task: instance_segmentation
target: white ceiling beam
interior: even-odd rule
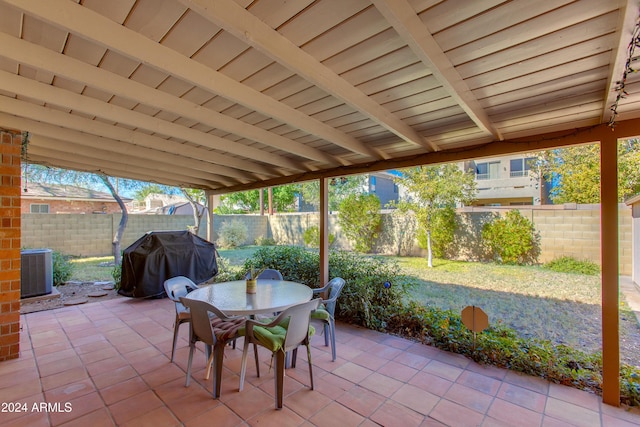
[[[254,174],[222,165],[219,154],[215,152],[201,148],[179,143],[143,133],[85,118],[77,115],[73,115],[54,109],[11,98],[0,96],[0,110],[5,113],[35,120],[75,130],[96,136],[102,136],[127,143],[133,147],[138,146],[161,152],[165,152],[212,163],[211,167],[214,171],[240,181],[258,179]]]
[[[34,146],[29,157],[32,163],[72,170],[96,173],[103,173],[110,176],[157,183],[167,185],[194,188],[210,189],[217,189],[217,185],[204,181],[198,181],[184,177],[178,174],[174,176],[163,171],[158,171],[153,169],[142,167],[129,167],[125,165],[115,165],[102,162],[98,159],[81,156],[68,157],[68,153],[49,148]]]
[[[73,143],[43,135],[37,134],[31,134],[29,141],[29,149],[33,154],[38,153],[40,149],[54,150],[59,153],[73,153],[73,156],[68,155],[68,158],[75,160],[79,157],[87,159],[93,159],[92,164],[97,165],[104,165],[101,167],[122,168],[130,168],[134,171],[139,172],[143,170],[154,173],[154,177],[157,179],[165,177],[178,182],[193,182],[194,184],[212,186],[210,185],[221,186],[220,182],[213,180],[209,177],[191,173],[192,170],[185,168],[178,168],[174,167],[170,164],[160,164],[154,163],[152,167],[141,158],[128,155],[123,157],[121,153],[117,153],[103,149],[90,148],[85,145]],[[140,168],[140,165],[144,165],[148,167]],[[171,174],[166,172],[171,170]],[[119,155],[120,159],[116,159]]]
[[[179,0],[185,5],[216,25],[238,38],[333,96],[341,100],[372,120],[403,139],[419,146],[437,151],[438,147],[435,143],[426,140],[412,128],[353,85],[269,26],[232,0]]]
[[[87,150],[103,150],[107,153],[113,153],[115,156],[106,156],[114,163],[143,164],[153,162],[158,170],[180,170],[183,175],[192,176],[218,182],[224,185],[238,184],[246,181],[235,180],[211,172],[216,169],[214,164],[200,160],[138,146],[120,141],[84,133],[74,130],[0,112],[0,124],[5,127],[28,130],[29,134],[46,136],[58,140],[73,143],[79,146],[85,146]],[[71,150],[70,156],[77,151]]]
[[[102,16],[88,8],[67,0],[1,0],[4,2],[30,15],[119,53],[212,92],[297,128],[351,151],[366,156],[379,159],[387,156],[345,133],[321,122],[262,93],[244,85],[206,66]]]
[[[107,120],[156,133],[191,142],[205,147],[246,157],[257,161],[268,162],[294,170],[304,170],[292,160],[237,143],[209,134],[177,124],[173,123],[86,96],[80,95],[72,92],[0,70],[0,89],[51,104]],[[220,153],[220,162],[228,166],[241,170],[270,175],[279,175],[272,168]]]
[[[0,32],[0,44],[3,48],[0,52],[0,56],[31,66],[103,91],[185,117],[218,129],[309,159],[332,165],[345,164],[336,158],[316,149],[218,112],[110,72],[10,35]]]
[[[616,88],[618,86],[618,82],[622,81],[625,70],[630,44],[632,40],[635,26],[638,19],[638,8],[636,0],[619,0],[621,12],[619,16],[618,27],[616,33],[618,43],[611,53],[611,62],[610,73],[607,80],[606,91],[604,95],[604,103],[601,118],[602,122],[609,122],[613,113],[611,109],[615,102],[618,95]]]
[[[476,125],[482,130],[490,134],[495,138],[501,140],[503,139],[491,120],[458,72],[442,50],[413,8],[406,0],[371,0],[378,10],[393,27],[421,61],[427,66],[436,78]]]

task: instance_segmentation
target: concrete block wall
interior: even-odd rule
[[[538,260],[543,263],[564,255],[600,264],[600,212],[597,204],[578,207],[562,206],[530,206],[518,208],[524,216],[532,220],[541,238],[541,253]],[[28,248],[50,248],[70,255],[89,256],[103,256],[111,254],[111,242],[121,215],[72,215],[22,214],[22,246]],[[226,222],[243,221],[249,234],[244,244],[253,245],[259,237],[273,238],[278,244],[304,245],[303,234],[306,229],[319,223],[319,216],[317,213],[261,215],[215,215],[213,241],[219,239],[219,231]],[[504,213],[508,209],[500,208],[476,207],[459,212],[462,226],[457,236],[454,259],[482,260],[487,258],[480,244],[482,225],[496,214]],[[415,242],[415,224],[391,213],[385,213],[379,238],[374,244],[374,252],[384,254],[423,256],[426,252]],[[174,230],[185,230],[194,223],[191,215],[131,215],[121,243],[122,250],[149,231]],[[630,207],[620,204],[620,274],[630,275],[632,271],[632,220]],[[342,235],[335,213],[329,216],[329,232],[337,238],[332,247],[338,249],[352,250],[351,243]],[[206,224],[202,223],[199,235],[206,239]]]
[[[0,233],[0,361],[11,359],[19,357],[20,347],[20,300],[21,284],[20,265],[21,257],[20,252],[21,242],[20,191],[22,134],[16,131],[6,131],[0,128],[0,220],[2,225]]]

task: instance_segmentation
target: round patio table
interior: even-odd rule
[[[270,280],[259,280],[257,282],[257,291],[254,295],[246,293],[246,284],[245,280],[216,283],[195,290],[187,294],[187,298],[208,302],[226,314],[231,315],[251,316],[261,314],[279,312],[291,306],[311,300],[313,295],[312,289],[304,284],[290,281]]]

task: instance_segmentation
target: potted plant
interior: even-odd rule
[[[257,292],[257,279],[261,273],[266,269],[264,268],[256,269],[252,263],[246,277],[246,292],[249,294],[253,294]]]

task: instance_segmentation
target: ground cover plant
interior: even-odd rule
[[[351,287],[346,287],[338,303],[337,316],[340,320],[403,336],[467,356],[479,362],[499,366],[542,377],[555,382],[598,392],[601,384],[600,328],[601,318],[599,277],[576,273],[558,273],[541,267],[489,264],[434,260],[434,268],[426,268],[426,259],[402,257],[366,257],[344,252],[332,252],[330,258],[330,277],[343,276]],[[299,281],[317,288],[319,260],[317,252],[296,247],[254,247],[219,251],[224,263],[223,273],[227,279],[239,277],[246,271],[245,263],[249,260],[280,269],[287,279]],[[639,333],[635,317],[622,300],[621,307],[621,394],[625,404],[640,405]],[[461,323],[460,310],[467,305],[481,306],[490,316],[490,328],[477,336],[475,346],[471,334]],[[75,269],[74,278],[82,275],[81,269]],[[110,269],[103,269],[109,281]]]

